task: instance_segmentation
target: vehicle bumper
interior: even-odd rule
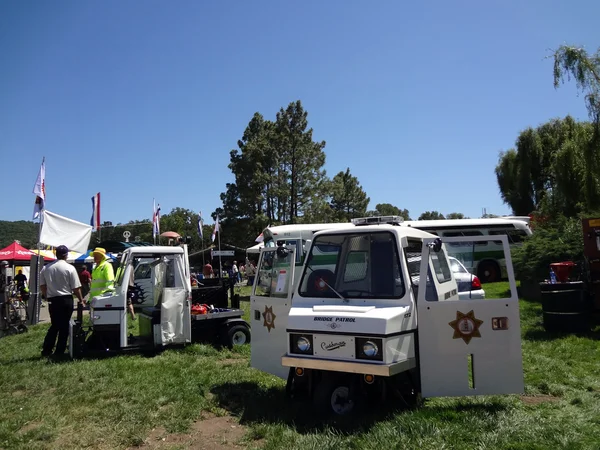
[[[388,364],[378,364],[349,361],[330,360],[315,358],[308,358],[289,356],[282,356],[282,365],[286,367],[298,367],[306,369],[310,369],[331,371],[348,373],[367,374],[379,376],[389,377],[416,367],[415,357],[399,362]]]
[[[458,293],[459,297],[459,300],[480,300],[485,299],[485,291],[481,289],[479,290],[467,291],[463,291]]]

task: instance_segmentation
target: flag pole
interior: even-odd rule
[[[99,243],[102,242],[101,237],[101,231],[100,214],[101,205],[100,192],[98,194],[98,208],[97,206],[98,214],[97,222],[98,224],[98,237]]]
[[[218,239],[219,255],[219,260],[220,276],[221,280],[223,277],[222,267],[221,254],[221,244],[220,240],[221,228],[219,223],[218,235]],[[217,219],[218,221],[218,217],[217,215]]]
[[[202,270],[204,271],[205,261],[204,247],[203,238],[203,224],[202,213],[200,210],[199,215],[199,224],[200,230],[199,228],[200,233],[201,243],[201,248],[202,254],[203,266]]]
[[[203,269],[204,271],[205,261],[204,247],[203,240],[203,235],[201,238],[202,260],[203,260]]]
[[[43,262],[43,257],[41,254],[41,234],[43,222],[43,215],[45,208],[45,194],[44,199],[40,210],[39,217],[38,240],[37,244],[38,250],[38,256],[36,259],[36,282],[34,299],[35,302],[33,310],[33,316],[31,319],[31,324],[34,325],[39,323],[39,319],[42,299],[40,293],[40,279],[41,269],[40,258]],[[43,157],[42,166],[44,166],[45,162],[45,157]],[[46,181],[42,180],[42,185]],[[45,177],[45,169],[44,171],[44,179]]]
[[[44,207],[40,211],[39,227],[38,232],[38,244],[37,242],[38,255],[36,259],[36,280],[34,300],[35,302],[33,309],[33,316],[31,319],[31,324],[34,325],[39,323],[40,312],[42,300],[40,290],[40,277],[42,265],[39,260],[43,261],[43,257],[41,253],[41,231],[43,223],[43,219]]]

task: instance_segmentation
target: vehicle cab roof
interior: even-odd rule
[[[268,227],[264,230],[269,233],[275,235],[279,235],[288,232],[293,232],[310,231],[336,229],[345,229],[354,227],[353,223],[345,223],[335,223],[313,224],[303,224],[281,225],[270,227]]]
[[[145,246],[141,247],[134,247],[127,249],[123,252],[135,255],[160,254],[184,254],[184,249],[180,246]]]
[[[314,235],[314,239],[322,235],[358,233],[365,233],[380,232],[384,231],[391,232],[400,238],[403,237],[420,239],[431,238],[436,238],[437,236],[422,230],[415,228],[396,225],[384,224],[380,224],[376,225],[363,225],[347,227],[335,229],[324,230],[320,231]]]

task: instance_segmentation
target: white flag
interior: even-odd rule
[[[219,223],[219,218],[217,214],[214,229],[211,238],[212,242],[214,242],[216,237],[216,234],[221,231],[220,230]]]
[[[36,198],[34,206],[33,219],[37,219],[44,208],[45,198],[45,158],[44,158],[41,165],[34,187],[33,192],[36,196]]]
[[[155,240],[156,236],[160,235],[160,204],[158,204],[158,209],[156,206],[155,200],[153,200],[154,204],[153,205],[153,237]]]
[[[60,245],[66,245],[69,250],[85,253],[87,251],[91,237],[92,230],[92,226],[74,220],[48,211],[44,209],[40,241],[41,243],[56,247]]]

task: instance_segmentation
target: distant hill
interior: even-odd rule
[[[20,241],[21,245],[30,249],[35,247],[37,243],[38,229],[38,224],[30,221],[0,221],[0,248],[4,248],[16,240]]]

